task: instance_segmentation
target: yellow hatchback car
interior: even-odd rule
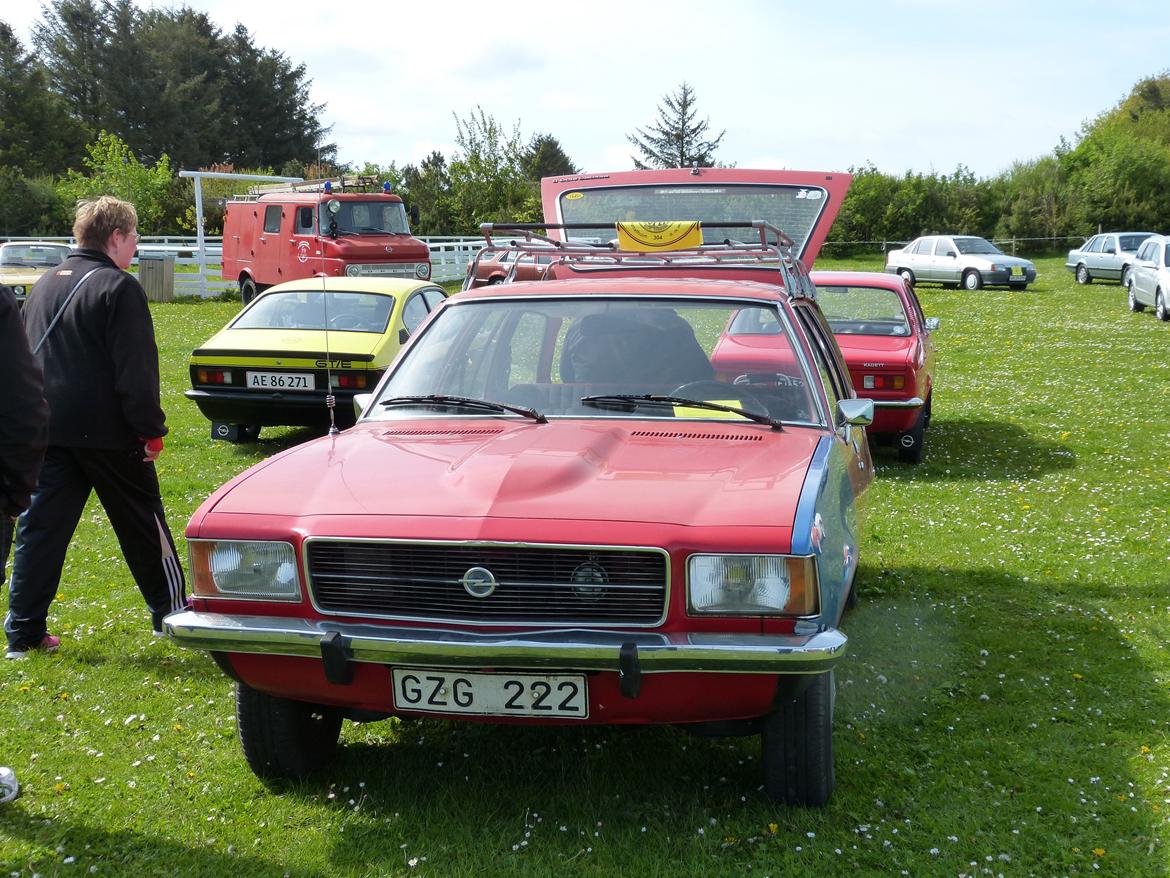
[[[212,438],[234,442],[255,441],[262,426],[278,425],[328,427],[330,420],[325,398],[331,391],[335,398],[335,417],[338,428],[354,423],[353,395],[372,390],[403,344],[448,293],[432,282],[400,279],[322,278],[316,277],[271,286],[246,306],[229,324],[193,352],[189,363],[192,388],[185,393],[212,423]]]

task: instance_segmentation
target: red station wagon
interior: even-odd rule
[[[700,734],[758,734],[762,745],[764,790],[780,802],[822,806],[833,790],[834,667],[846,654],[841,615],[855,596],[861,500],[873,474],[865,432],[874,404],[855,397],[845,363],[813,296],[807,272],[775,229],[758,225],[758,243],[691,247],[651,265],[643,252],[559,253],[555,280],[481,287],[444,300],[410,339],[349,430],[292,448],[238,475],[206,500],[187,525],[195,606],[166,618],[167,632],[181,644],[208,650],[236,683],[239,734],[248,765],[262,778],[299,777],[325,765],[336,750],[342,721],[399,716],[533,724],[679,724]],[[772,330],[771,355],[717,368],[711,359],[732,316],[745,313]],[[688,276],[690,269],[724,256],[752,260],[764,253],[772,261],[771,283]]]

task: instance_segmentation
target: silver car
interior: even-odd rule
[[[1170,319],[1170,236],[1152,235],[1142,243],[1136,254],[1126,281],[1129,309],[1136,312],[1143,311],[1147,305],[1152,305],[1158,318],[1164,322]]]
[[[1135,255],[1141,244],[1154,233],[1150,232],[1111,232],[1096,235],[1088,239],[1078,248],[1069,251],[1066,266],[1075,276],[1078,283],[1088,284],[1095,280],[1105,280],[1116,281],[1125,287],[1128,274]]]
[[[890,251],[887,255],[886,271],[900,275],[910,284],[921,282],[941,283],[945,286],[961,285],[968,290],[977,290],[990,285],[1008,286],[1012,288],[1024,289],[1036,279],[1036,267],[1028,260],[1002,253],[994,244],[981,237],[940,235],[918,238],[902,249]]]

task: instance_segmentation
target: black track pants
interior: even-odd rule
[[[108,517],[134,579],[155,619],[185,605],[185,581],[165,518],[155,465],[143,460],[141,448],[130,451],[49,446],[30,508],[20,516],[14,552],[5,630],[10,647],[37,645],[47,632],[47,614],[58,588],[67,550],[91,491],[95,491]]]

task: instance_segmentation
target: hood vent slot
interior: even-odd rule
[[[697,433],[691,432],[638,430],[630,433],[632,437],[646,438],[720,441],[724,440],[735,441],[762,441],[762,437],[756,434],[746,433],[724,434]]]
[[[485,436],[496,435],[502,432],[502,428],[450,428],[428,429],[420,428],[388,430],[381,433],[381,437],[413,437],[454,436]]]

